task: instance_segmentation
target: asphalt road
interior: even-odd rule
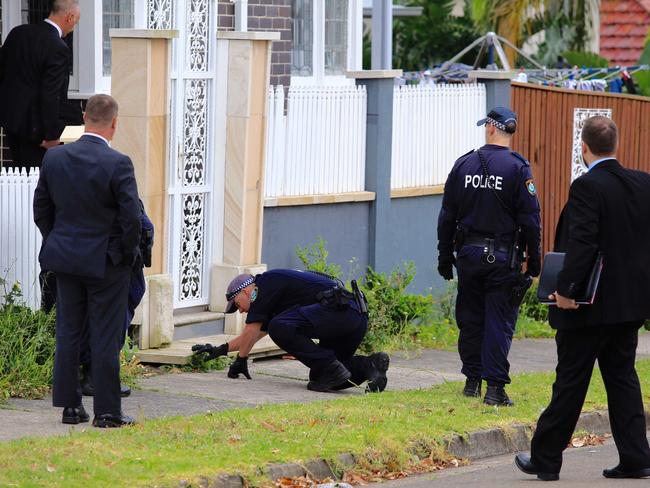
[[[462,487],[499,488],[533,487],[542,482],[534,476],[524,474],[515,467],[513,454],[477,461],[469,466],[446,470],[437,473],[406,478],[381,484],[381,488],[430,488],[440,487],[451,488]],[[650,479],[632,480],[613,480],[604,478],[601,473],[604,468],[615,466],[618,462],[618,455],[613,441],[609,439],[604,445],[595,447],[584,447],[565,451],[563,466],[559,481],[544,485],[550,488],[579,487],[592,488],[611,487],[623,488],[650,487]]]

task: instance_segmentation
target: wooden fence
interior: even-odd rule
[[[551,88],[513,82],[512,93],[512,106],[518,115],[519,127],[514,140],[514,148],[530,160],[542,209],[543,237],[543,247],[545,251],[552,250],[556,222],[567,199],[572,175],[572,164],[574,140],[580,136],[580,109],[609,109],[613,119],[619,127],[620,139],[618,158],[625,167],[650,171],[650,98],[642,97]]]

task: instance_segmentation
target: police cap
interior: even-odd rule
[[[481,126],[486,124],[490,124],[503,131],[511,134],[515,132],[517,127],[517,115],[511,110],[505,107],[495,107],[488,113],[486,118],[481,119],[477,122],[477,126]]]
[[[235,312],[237,309],[234,299],[243,289],[255,282],[255,280],[253,276],[249,274],[240,274],[231,281],[227,288],[226,293],[227,307],[226,305],[225,313],[229,314]]]

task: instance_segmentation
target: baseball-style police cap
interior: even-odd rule
[[[234,300],[237,295],[245,288],[250,285],[254,283],[254,277],[249,274],[240,274],[231,281],[227,288],[226,295],[227,305],[224,313],[233,313],[238,310]]]
[[[517,115],[511,110],[505,107],[495,107],[488,113],[486,118],[481,119],[477,122],[477,126],[488,124],[492,125],[501,130],[508,133],[513,133],[516,131],[517,123]]]

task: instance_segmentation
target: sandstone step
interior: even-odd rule
[[[221,334],[173,341],[169,346],[164,348],[143,350],[136,353],[136,357],[143,363],[154,363],[176,365],[183,365],[187,363],[192,353],[191,348],[193,344],[209,343],[214,345],[218,345],[228,341],[236,336]],[[280,355],[285,354],[267,335],[257,343],[253,348],[249,356],[254,359],[256,358]]]

